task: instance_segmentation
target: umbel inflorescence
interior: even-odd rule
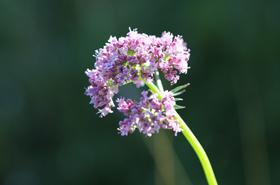
[[[184,89],[187,85],[178,86],[170,91],[165,91],[159,77],[159,72],[163,73],[163,77],[173,85],[177,83],[180,74],[187,73],[190,51],[187,47],[181,36],[174,36],[168,32],[163,32],[161,37],[158,37],[139,33],[135,30],[130,30],[125,37],[115,38],[117,37],[111,37],[104,47],[96,51],[96,62],[93,69],[89,69],[85,72],[89,78],[90,84],[86,90],[85,94],[91,97],[90,103],[97,109],[98,109],[101,117],[113,112],[112,109],[114,105],[113,97],[118,93],[119,87],[129,83],[134,83],[138,88],[146,84],[150,91],[142,91],[141,96],[139,101],[134,100],[123,97],[116,100],[117,104],[117,110],[125,115],[125,119],[119,122],[119,126],[118,130],[121,135],[125,136],[137,130],[147,136],[151,136],[156,133],[161,129],[169,129],[174,131],[175,135],[181,131],[185,137],[193,148],[200,161],[209,185],[218,185],[212,167],[205,151],[191,130],[180,116],[175,109],[182,108],[175,103],[179,99],[174,97],[185,91]]]
[[[152,83],[155,81],[154,77],[160,72],[164,74],[165,79],[169,81],[172,85],[177,83],[180,73],[187,73],[190,51],[187,47],[181,36],[174,36],[168,32],[163,32],[161,37],[158,37],[137,32],[137,30],[130,30],[125,37],[115,38],[117,37],[111,37],[104,47],[96,51],[96,61],[93,69],[87,69],[86,74],[89,78],[90,85],[85,92],[91,99],[90,103],[99,111],[101,117],[113,112],[114,103],[113,99],[114,95],[118,93],[119,87],[129,83],[134,83],[138,88],[148,83]],[[127,117],[119,123],[119,133],[124,136],[138,129],[140,133],[150,136],[155,133],[159,132],[160,129],[170,129],[174,131],[176,135],[181,129],[175,117],[175,113],[174,106],[176,106],[175,91],[181,90],[182,86],[172,91],[162,91],[160,96],[155,93],[147,91],[142,91],[140,101],[137,101],[125,98],[120,98],[115,101],[118,103],[117,110],[123,113]]]

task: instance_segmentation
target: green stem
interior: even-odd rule
[[[209,185],[217,185],[217,182],[211,164],[207,155],[205,151],[202,146],[198,140],[184,121],[176,111],[175,112],[175,117],[179,124],[182,130],[182,132],[183,134],[194,150],[196,154],[199,159],[205,174],[207,180]],[[164,98],[163,97],[162,91],[159,90],[158,87],[151,82],[147,82],[147,80],[145,83],[152,92],[152,93],[157,94],[160,99]]]

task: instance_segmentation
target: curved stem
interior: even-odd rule
[[[209,185],[217,185],[217,182],[211,164],[207,155],[205,151],[202,146],[198,140],[184,121],[176,111],[175,112],[175,117],[179,124],[182,130],[182,132],[183,134],[194,150],[196,154],[199,159],[205,174],[207,181]],[[152,82],[148,82],[146,81],[145,83],[149,88],[152,92],[152,93],[157,94],[160,99],[164,98],[162,92],[158,89],[156,85],[155,86]]]
[[[181,126],[182,132],[185,137],[189,142],[192,147],[196,153],[200,161],[204,171],[206,177],[209,185],[217,185],[217,182],[211,164],[207,155],[205,151],[200,143],[187,125],[177,112],[175,110],[175,117],[180,125]]]

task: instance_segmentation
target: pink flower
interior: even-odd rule
[[[160,71],[171,84],[175,84],[179,79],[179,74],[183,73],[187,73],[190,51],[187,47],[181,36],[174,36],[169,32],[163,32],[161,37],[139,33],[135,30],[130,30],[125,37],[116,38],[111,36],[103,48],[96,50],[96,61],[93,69],[87,69],[85,72],[89,79],[90,84],[84,93],[91,98],[90,103],[94,108],[98,109],[101,117],[113,112],[114,103],[113,98],[118,92],[119,87],[128,83],[134,83],[138,88],[144,85],[144,82],[152,82],[155,72]],[[176,133],[181,130],[174,118],[174,110],[175,100],[172,93],[168,91],[164,92],[164,98],[160,100],[156,95],[148,95],[148,91],[143,91],[139,103],[129,99],[121,98],[117,100],[118,106],[118,110],[128,117],[119,123],[119,132],[123,135],[127,135],[137,129],[142,133],[148,136],[158,132],[161,129],[171,129]]]
[[[118,99],[118,110],[123,113],[127,116],[124,120],[119,122],[119,127],[118,129],[121,135],[129,135],[127,134],[132,133],[137,129],[141,133],[149,137],[156,133],[158,133],[160,129],[169,129],[173,130],[176,134],[181,131],[180,127],[174,116],[175,114],[174,108],[175,100],[171,92],[165,91],[163,99],[160,100],[156,95],[152,95],[148,96],[148,91],[143,91],[139,102],[135,102],[130,99],[123,99],[125,98]]]

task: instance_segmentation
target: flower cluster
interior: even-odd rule
[[[86,90],[85,94],[91,97],[90,103],[93,104],[94,108],[99,109],[99,113],[104,116],[112,112],[112,108],[114,104],[112,100],[113,96],[118,93],[118,87],[131,82],[135,83],[138,88],[146,81],[152,81],[154,73],[157,71],[161,71],[167,80],[171,82],[171,84],[175,84],[179,78],[179,73],[186,73],[188,69],[188,62],[190,54],[188,49],[181,36],[174,36],[168,32],[164,32],[161,37],[152,36],[139,33],[135,30],[130,30],[125,37],[121,37],[118,39],[115,37],[111,37],[106,45],[102,48],[96,51],[96,61],[94,69],[89,69],[85,72],[89,78],[90,85]]]
[[[190,51],[186,46],[181,36],[174,36],[168,32],[163,32],[161,37],[152,36],[147,34],[139,33],[135,30],[130,30],[125,37],[115,38],[117,37],[111,37],[104,47],[96,51],[96,61],[93,69],[89,69],[85,72],[89,79],[90,85],[86,90],[85,94],[91,97],[90,103],[99,111],[101,117],[113,112],[111,107],[114,107],[113,96],[119,92],[119,87],[128,83],[134,83],[138,88],[145,83],[152,82],[154,76],[158,72],[162,72],[166,80],[173,84],[177,82],[181,73],[187,73]],[[139,102],[129,99],[121,98],[117,100],[118,106],[118,110],[123,113],[126,117],[123,121],[120,121],[118,130],[121,135],[127,135],[138,129],[140,133],[150,136],[162,129],[172,129],[176,134],[181,131],[178,123],[175,118],[175,99],[172,92],[166,91],[161,93],[161,98],[156,94],[148,95],[148,91],[143,91]],[[183,88],[177,86],[177,90]]]
[[[142,133],[147,136],[152,136],[152,134],[158,133],[160,129],[170,129],[174,131],[176,136],[181,130],[179,125],[174,116],[175,112],[174,110],[175,100],[172,93],[167,91],[164,92],[164,97],[160,100],[155,93],[149,97],[147,91],[143,91],[139,102],[136,102],[130,99],[126,99],[122,98],[117,100],[118,104],[118,110],[123,113],[127,117],[123,120],[119,122],[119,126],[118,130],[122,136],[127,136],[128,134],[134,132],[137,128],[141,134]]]

